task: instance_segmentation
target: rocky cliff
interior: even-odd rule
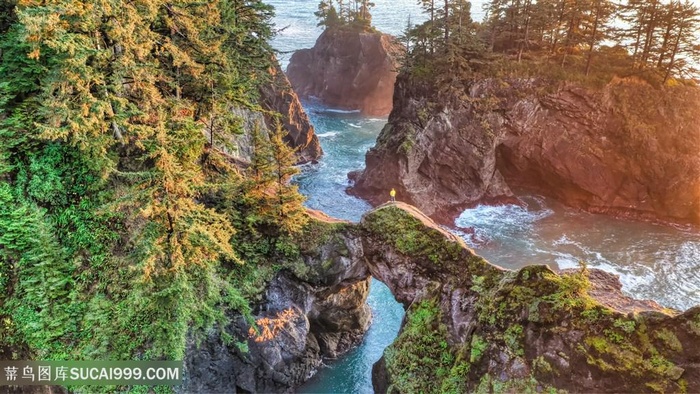
[[[700,390],[700,306],[681,312],[663,308],[654,302],[634,300],[621,294],[618,278],[601,271],[584,269],[556,274],[546,266],[530,266],[517,271],[504,270],[490,264],[467,248],[458,238],[448,235],[426,216],[403,204],[387,204],[366,215],[361,223],[363,253],[371,274],[386,284],[408,311],[398,337],[373,369],[375,392],[405,393],[410,392],[438,393],[491,392],[693,392]]]
[[[261,87],[261,105],[269,111],[266,120],[267,127],[274,130],[276,122],[280,121],[283,128],[288,132],[287,143],[297,150],[300,164],[317,160],[322,154],[321,146],[307,115],[289,81],[276,60],[270,70],[271,82]]]
[[[225,147],[220,147],[242,163],[250,162],[253,151],[252,132],[257,128],[265,133],[276,129],[278,123],[287,133],[286,140],[287,144],[296,150],[299,164],[316,161],[323,153],[318,138],[310,121],[288,79],[275,59],[272,66],[269,70],[270,80],[260,87],[260,92],[259,104],[264,111],[254,111],[246,108],[238,107],[232,109],[233,113],[241,120],[242,134],[232,136],[230,143],[235,147],[235,151],[230,151]]]
[[[326,218],[313,212],[313,221],[307,228],[308,240],[301,242],[302,256],[300,261],[278,272],[266,283],[262,298],[255,306],[250,316],[236,315],[230,317],[231,323],[214,331],[203,341],[189,341],[185,363],[185,378],[178,391],[184,393],[265,392],[286,392],[308,380],[320,366],[324,358],[334,358],[347,351],[360,342],[371,321],[371,313],[366,301],[369,290],[370,277],[363,258],[360,240],[351,225]]]
[[[449,224],[463,208],[482,202],[513,201],[512,186],[520,186],[534,189],[574,207],[620,216],[666,221],[700,223],[700,111],[700,89],[690,87],[654,88],[641,81],[616,79],[600,90],[588,89],[568,83],[554,83],[533,79],[482,79],[442,91],[426,83],[417,83],[403,74],[397,82],[394,109],[374,148],[367,153],[365,170],[351,175],[356,182],[351,191],[377,204],[385,201],[389,188],[396,187],[399,200],[411,202],[440,222]]]
[[[622,294],[618,278],[601,271],[585,269],[556,273],[545,266],[530,266],[517,271],[504,270],[476,255],[458,238],[446,232],[416,208],[402,203],[386,204],[365,215],[359,224],[315,220],[307,230],[311,240],[302,242],[302,259],[297,266],[274,274],[251,317],[232,316],[231,324],[213,332],[203,342],[191,342],[186,357],[186,378],[179,392],[287,392],[311,377],[324,356],[334,357],[359,342],[370,321],[366,300],[369,274],[384,282],[408,311],[398,337],[374,367],[373,378],[376,391],[393,393],[496,392],[695,392],[700,390],[700,306],[682,312],[666,309],[651,301],[634,300]]]
[[[294,53],[287,69],[287,75],[296,92],[302,97],[315,96],[329,106],[352,110],[360,110],[363,114],[377,116],[388,115],[392,108],[392,100],[397,72],[397,58],[403,49],[391,36],[372,31],[361,31],[350,28],[330,28],[325,30],[317,40],[313,48],[300,50]]]

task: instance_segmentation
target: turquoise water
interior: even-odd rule
[[[323,158],[318,164],[302,166],[302,172],[295,180],[307,198],[306,204],[312,208],[319,209],[332,216],[358,222],[363,213],[372,207],[362,200],[344,193],[348,185],[347,172],[362,166],[364,162],[364,153],[373,145],[380,130],[386,122],[385,118],[365,118],[356,113],[332,110],[312,102],[305,102],[304,106],[309,114],[325,153]],[[372,324],[361,345],[336,361],[331,362],[298,391],[306,393],[372,393],[371,374],[372,365],[380,358],[385,347],[392,343],[397,334],[404,314],[403,307],[395,300],[387,287],[377,280],[372,280],[368,301],[373,313]]]
[[[682,310],[700,303],[700,230],[696,228],[671,227],[620,220],[573,210],[540,196],[522,190],[519,194],[527,206],[480,206],[465,211],[456,221],[457,226],[474,228],[474,235],[461,234],[477,253],[503,267],[516,269],[529,264],[547,264],[554,268],[573,268],[581,259],[593,266],[620,275],[624,292],[636,297],[653,299],[666,306]],[[364,167],[364,153],[372,146],[386,119],[363,118],[358,114],[330,109],[316,102],[304,102],[326,154],[318,164],[302,166],[302,173],[294,179],[308,199],[306,205],[336,217],[356,221],[371,207],[366,202],[344,193],[348,185],[347,172]],[[333,360],[298,391],[305,393],[371,393],[371,366],[396,336],[404,313],[384,284],[373,280],[368,302],[373,312],[373,323],[362,344],[338,360]],[[320,31],[313,16],[317,0],[275,0],[269,2],[277,8],[277,28],[286,27],[273,42],[274,47],[283,52],[312,46]],[[409,15],[415,21],[421,17],[415,0],[375,0],[374,21],[381,30],[399,35]],[[281,53],[281,63],[286,67],[290,53]],[[479,11],[478,4],[472,8]]]

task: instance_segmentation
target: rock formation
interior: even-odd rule
[[[528,266],[516,272],[499,268],[473,253],[458,237],[446,232],[415,208],[402,203],[388,203],[365,215],[358,225],[323,219],[311,222],[313,241],[302,247],[303,261],[295,269],[278,272],[267,285],[264,297],[252,313],[252,319],[232,315],[231,324],[212,333],[201,344],[193,340],[187,352],[185,381],[179,392],[287,392],[311,377],[324,356],[336,356],[359,342],[370,321],[366,303],[369,274],[384,282],[408,311],[398,337],[374,368],[373,379],[376,392],[535,392],[563,390],[574,392],[697,392],[700,388],[700,306],[681,312],[624,296],[617,276],[584,268],[556,274],[546,266]]]
[[[350,175],[356,181],[350,192],[366,198],[375,204],[385,201],[389,188],[396,187],[399,200],[410,202],[440,222],[449,224],[463,208],[477,204],[512,200],[511,186],[527,187],[581,209],[634,218],[700,223],[700,112],[700,88],[686,87],[656,89],[640,81],[615,79],[601,90],[586,89],[569,83],[554,85],[546,81],[530,79],[483,79],[443,92],[426,83],[417,83],[402,74],[396,84],[395,107],[375,146],[368,152],[364,171]]]
[[[185,393],[203,392],[284,392],[300,385],[314,374],[324,358],[335,358],[359,343],[370,324],[371,313],[366,303],[370,278],[362,257],[360,240],[347,228],[348,224],[329,220],[315,213],[315,223],[311,232],[314,241],[303,252],[303,261],[298,261],[297,269],[280,271],[267,284],[263,299],[258,303],[249,319],[241,315],[232,316],[229,325],[213,332],[202,343],[192,340],[188,347],[185,363],[185,379],[177,391]]]
[[[388,115],[392,108],[392,100],[397,72],[397,56],[404,48],[391,36],[374,31],[363,31],[347,27],[326,29],[317,40],[313,48],[300,50],[294,53],[287,69],[287,75],[296,92],[302,97],[315,96],[329,106],[352,110],[360,110],[364,115],[379,116]]]
[[[621,294],[618,277],[601,271],[584,269],[557,274],[545,266],[530,266],[514,272],[493,266],[467,248],[458,238],[446,234],[436,224],[413,208],[400,203],[385,205],[366,215],[361,222],[363,254],[373,276],[387,284],[396,297],[407,309],[407,315],[398,337],[374,368],[373,380],[376,393],[420,392],[431,393],[457,392],[594,392],[697,392],[700,388],[700,306],[681,312],[663,308],[654,302],[633,300]]]
[[[242,163],[250,162],[253,152],[252,132],[255,128],[259,128],[262,132],[267,133],[271,130],[275,130],[278,123],[287,131],[286,141],[290,147],[296,149],[299,164],[316,161],[323,153],[318,139],[308,117],[291,85],[275,58],[274,66],[269,69],[270,81],[260,87],[260,105],[266,112],[261,112],[239,107],[232,109],[233,113],[242,121],[242,134],[234,136],[230,141],[235,147],[235,151],[231,152],[224,147],[221,148]]]
[[[275,114],[280,114],[280,116],[268,115],[265,120],[268,128],[274,130],[279,119],[283,128],[288,132],[287,143],[297,150],[300,164],[317,160],[322,154],[321,146],[307,115],[289,81],[276,60],[270,70],[271,82],[261,88],[261,102],[263,107]]]

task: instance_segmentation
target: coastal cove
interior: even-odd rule
[[[0,360],[11,361],[0,377],[0,394],[6,393],[432,393],[700,393],[700,105],[700,3],[650,0],[600,1],[332,0],[95,1],[21,2],[0,0],[0,257]],[[30,368],[41,362],[167,360],[178,365],[166,379],[68,380],[56,370],[36,382]]]
[[[526,190],[515,190],[524,205],[480,206],[464,211],[455,222],[455,229],[477,253],[493,263],[505,268],[516,269],[532,264],[547,264],[553,269],[576,268],[579,261],[585,261],[589,266],[619,275],[625,293],[634,297],[655,300],[664,306],[682,310],[700,303],[700,230],[693,227],[672,227],[643,222],[621,220],[567,208],[552,200]],[[348,185],[347,172],[363,168],[365,151],[372,146],[386,119],[363,117],[357,113],[328,108],[317,102],[306,100],[303,104],[310,117],[325,153],[318,164],[305,165],[296,181],[307,200],[306,205],[342,219],[357,221],[371,206],[365,202],[344,192]],[[373,324],[362,345],[336,360],[332,360],[298,392],[372,392],[371,366],[381,356],[384,347],[392,342],[403,317],[402,308],[383,284],[374,279],[368,301],[373,310]],[[273,43],[283,54],[280,62],[286,67],[288,51],[312,46],[315,38],[321,31],[309,16],[313,11],[313,3],[272,1],[277,9],[277,26],[283,29]],[[406,13],[415,19],[418,11],[411,1],[390,5],[379,1],[374,12],[374,22],[382,31],[397,34],[405,24]],[[470,229],[460,233],[459,227]]]

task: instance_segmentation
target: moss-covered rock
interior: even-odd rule
[[[556,273],[544,265],[526,267],[516,272],[500,269],[477,256],[458,239],[447,233],[413,207],[399,203],[385,205],[365,215],[361,223],[363,253],[372,275],[385,282],[407,309],[407,315],[399,337],[386,351],[382,362],[375,367],[376,387],[391,392],[556,392],[560,390],[576,392],[691,392],[700,390],[700,331],[700,307],[681,314],[650,302],[632,301],[617,291],[600,292],[601,286],[590,281],[617,280],[610,275],[582,267],[578,270]]]
[[[366,301],[369,291],[370,277],[363,256],[357,229],[351,224],[329,218],[318,212],[309,212],[310,219],[301,233],[289,239],[279,240],[274,261],[259,261],[256,267],[241,266],[238,275],[230,278],[243,286],[243,293],[252,306],[248,317],[238,314],[230,316],[230,324],[212,331],[204,341],[189,343],[185,365],[187,378],[178,392],[283,392],[302,384],[320,367],[323,358],[335,358],[359,343],[370,324],[371,313]]]

